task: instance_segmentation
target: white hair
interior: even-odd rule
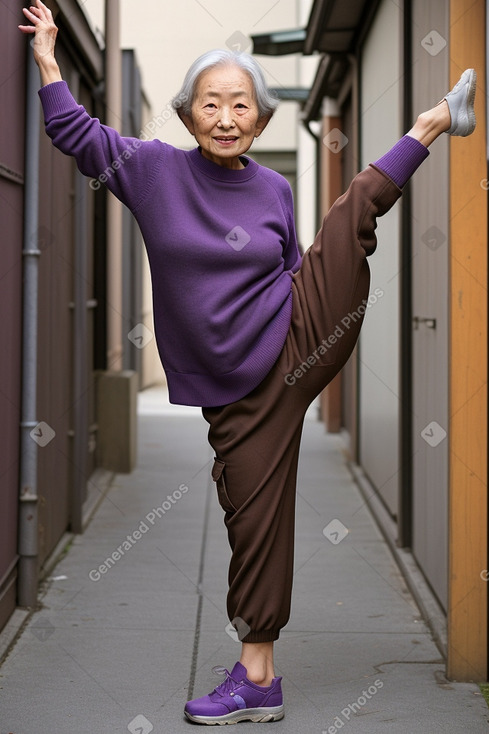
[[[199,78],[202,73],[217,66],[236,66],[246,72],[250,76],[259,113],[259,117],[271,117],[277,107],[279,102],[278,98],[272,95],[268,89],[260,65],[250,54],[221,49],[214,49],[203,54],[193,62],[186,74],[180,91],[171,101],[172,108],[180,113],[190,115],[197,84]]]

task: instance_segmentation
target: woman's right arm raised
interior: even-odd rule
[[[24,15],[33,25],[20,25],[19,29],[26,34],[35,34],[33,46],[34,58],[40,70],[42,85],[39,94],[43,106],[46,130],[54,145],[64,153],[74,157],[81,172],[95,180],[94,189],[104,184],[125,204],[134,211],[150,189],[162,155],[163,147],[159,141],[143,141],[135,137],[123,137],[114,129],[101,123],[99,119],[89,115],[85,108],[76,102],[62,78],[60,70],[55,58],[55,43],[58,30],[48,7],[39,0],[35,0],[35,5],[23,9]]]
[[[23,12],[25,16],[33,25],[19,25],[19,29],[26,34],[34,34],[34,39],[33,48],[34,58],[39,68],[41,77],[41,82],[43,86],[56,81],[62,81],[61,73],[55,58],[54,49],[58,30],[53,20],[51,10],[39,0],[35,0],[36,5],[29,8],[23,8]]]

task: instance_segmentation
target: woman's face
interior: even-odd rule
[[[253,86],[250,76],[242,69],[233,65],[213,67],[202,73],[198,79],[190,116],[184,116],[184,122],[199,144],[205,157],[224,167],[239,169],[244,167],[239,157],[249,149],[255,137],[259,136],[270,118],[259,118],[258,108],[255,99]]]

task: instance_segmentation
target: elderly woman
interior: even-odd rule
[[[57,30],[48,7],[38,0],[23,12],[32,25],[18,26],[25,33],[35,33],[34,52],[43,85],[40,92],[47,132],[56,147],[75,158],[81,172],[101,181],[129,207],[139,224],[147,248],[153,280],[155,333],[172,403],[200,406],[209,426],[209,441],[216,454],[212,471],[231,546],[227,611],[242,643],[241,658],[210,695],[186,703],[185,713],[192,722],[211,724],[272,721],[284,717],[281,678],[274,675],[273,644],[289,617],[293,570],[296,472],[303,419],[308,406],[346,362],[358,337],[369,294],[369,270],[366,258],[376,249],[376,218],[387,212],[401,195],[401,189],[428,154],[428,146],[442,133],[465,136],[474,130],[475,71],[467,70],[452,91],[432,109],[420,115],[412,129],[387,154],[359,174],[328,214],[312,246],[301,259],[296,240],[291,189],[281,176],[244,156],[255,138],[263,132],[277,104],[268,93],[260,68],[252,56],[217,50],[203,55],[191,66],[173,106],[198,145],[188,152],[164,143],[125,138],[87,114],[73,99],[56,63],[54,49]],[[340,327],[353,312],[348,328]]]

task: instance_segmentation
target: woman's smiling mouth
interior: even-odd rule
[[[238,136],[217,136],[213,138],[218,144],[222,145],[227,146],[231,145],[238,140]]]

